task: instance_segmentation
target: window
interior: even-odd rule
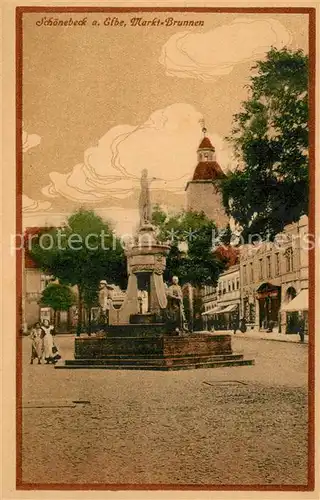
[[[40,277],[40,291],[42,292],[48,285],[52,280],[53,279],[52,276],[41,274]]]
[[[287,272],[291,272],[293,269],[293,250],[291,247],[287,249],[285,253],[286,261],[286,270]]]
[[[251,323],[254,323],[255,321],[255,308],[254,304],[250,303],[252,304],[249,304],[249,318]]]
[[[238,290],[240,286],[239,278],[238,280],[237,278],[236,285],[236,289]]]
[[[247,282],[247,274],[246,265],[244,265],[243,268],[243,283],[246,284]]]
[[[267,278],[271,278],[271,256],[267,256]]]
[[[260,280],[263,279],[263,259],[261,259],[263,258],[259,259],[259,278]]]
[[[250,276],[251,282],[254,282],[254,269],[252,261],[250,264]]]
[[[231,281],[228,281],[228,290],[230,293],[231,289]]]
[[[234,292],[235,288],[235,282],[233,279],[232,284],[232,289]]]
[[[280,255],[281,254],[277,253],[275,255],[275,272],[276,276],[279,276],[280,272]]]

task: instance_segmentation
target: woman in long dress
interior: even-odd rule
[[[42,326],[43,335],[44,353],[44,357],[47,364],[51,363],[55,364],[61,357],[58,352],[58,350],[54,342],[53,337],[53,333],[54,327],[50,324],[48,320],[44,320]]]
[[[33,364],[34,359],[38,359],[38,364],[41,364],[41,360],[43,355],[44,345],[43,339],[42,336],[42,330],[39,322],[37,322],[32,330],[30,334],[30,338],[32,342],[31,360],[29,364]]]

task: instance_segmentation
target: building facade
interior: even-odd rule
[[[36,265],[26,253],[23,260],[24,262],[22,273],[22,328],[23,332],[27,332],[29,328],[33,326],[38,321],[42,321],[47,318],[50,322],[53,322],[54,314],[52,309],[48,307],[43,307],[39,304],[43,290],[51,283],[57,283],[58,281],[51,276],[46,274],[40,269]],[[58,311],[56,320],[57,322],[57,327],[59,331],[68,331],[72,326],[74,322],[73,317],[76,311],[76,307],[72,307],[69,311]]]
[[[274,242],[266,242],[249,245],[245,245],[240,248],[240,287],[241,301],[240,314],[245,318],[248,325],[261,330],[274,327],[283,333],[288,332],[288,319],[284,307],[303,290],[308,290],[308,244],[307,240],[308,230],[308,216],[303,216],[298,222],[286,226],[283,232],[277,236]]]
[[[219,276],[218,282],[216,287],[209,287],[207,286],[203,288],[203,311],[202,315],[204,319],[205,328],[211,329],[213,325],[215,329],[227,330],[232,329],[235,320],[239,322],[240,305],[241,301],[240,294],[240,267],[237,263],[236,265],[231,266]]]

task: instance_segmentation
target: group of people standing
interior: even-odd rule
[[[30,334],[30,338],[32,342],[31,351],[31,357],[30,364],[33,364],[33,360],[38,360],[39,365],[44,358],[45,364],[55,364],[61,357],[58,351],[58,349],[54,341],[54,328],[47,319],[42,322],[43,323],[37,322],[32,329]]]

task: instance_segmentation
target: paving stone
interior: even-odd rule
[[[300,344],[237,339],[233,341],[236,352],[243,352],[245,356],[256,360],[256,366],[162,372],[118,370],[56,370],[50,365],[37,367],[29,364],[30,346],[28,339],[24,339],[23,376],[23,402],[66,401],[76,407],[28,408],[23,409],[23,478],[24,482],[73,484],[77,483],[183,485],[302,485],[307,483],[307,424],[308,420],[307,361],[308,349]],[[64,359],[72,357],[72,338],[57,337],[56,341]]]

